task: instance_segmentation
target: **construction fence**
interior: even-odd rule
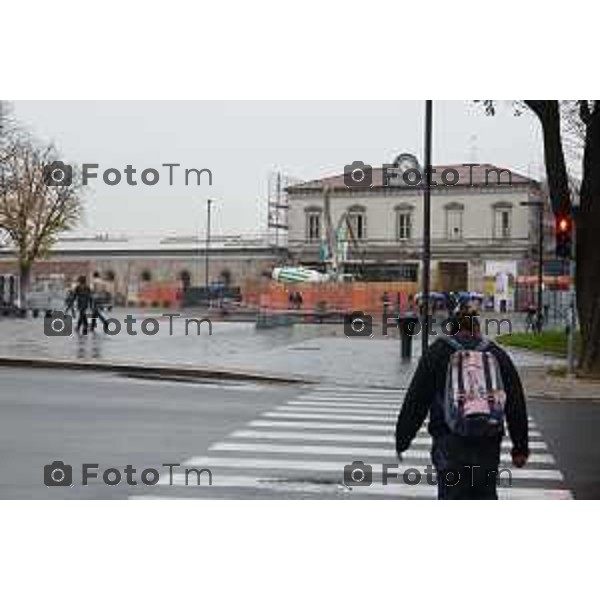
[[[409,311],[413,309],[414,296],[418,292],[417,285],[411,282],[363,282],[285,283],[271,281],[245,286],[242,293],[243,305],[266,311],[277,311],[289,309],[297,309],[308,312],[324,312],[347,313],[355,311],[362,311],[369,314],[381,314],[386,303],[389,310]]]

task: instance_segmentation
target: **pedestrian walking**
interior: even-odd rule
[[[65,314],[71,313],[71,318],[76,318],[75,305],[75,291],[74,293],[75,286],[69,288],[66,294],[65,299]]]
[[[88,330],[88,324],[87,313],[90,309],[92,304],[92,296],[91,289],[87,283],[87,278],[83,275],[78,278],[78,283],[74,290],[73,296],[74,294],[73,302],[79,314],[76,327],[76,332],[87,336]]]
[[[537,312],[536,308],[530,304],[526,309],[525,332],[529,333],[530,331],[535,332],[537,328],[536,320]]]
[[[482,337],[477,315],[471,308],[461,308],[457,314],[455,324],[460,328],[456,335],[437,339],[422,357],[407,392],[396,426],[396,450],[400,459],[409,446],[429,413],[428,430],[433,439],[431,458],[437,473],[438,499],[497,499],[497,479],[502,439],[505,433],[505,420],[512,443],[512,463],[516,468],[524,467],[528,457],[528,420],[524,394],[518,372],[508,355],[497,345]]]
[[[92,281],[90,301],[91,317],[90,329],[93,333],[96,329],[99,320],[102,324],[103,328],[106,329],[106,319],[102,312],[102,302],[106,295],[107,291],[105,288],[104,282],[98,273],[94,273]]]
[[[446,305],[448,316],[448,318],[452,318],[456,309],[457,305],[457,301],[455,296],[453,292],[448,292],[446,295]]]
[[[303,296],[301,292],[296,290],[295,295],[295,306],[296,310],[300,311],[302,309],[303,303]]]

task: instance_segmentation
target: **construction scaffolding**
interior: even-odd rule
[[[278,171],[269,176],[268,187],[268,226],[269,238],[275,247],[286,247],[288,235],[288,220],[289,204],[288,195],[286,190],[288,186],[299,183]]]

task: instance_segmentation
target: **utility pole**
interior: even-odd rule
[[[538,206],[538,225],[539,229],[538,244],[538,276],[537,299],[537,329],[538,333],[542,333],[543,323],[543,265],[544,243],[544,203],[540,202]]]
[[[276,195],[276,203],[277,207],[275,215],[275,237],[276,235],[275,245],[278,250],[279,246],[279,213],[281,201],[281,172],[279,171],[277,172]]]
[[[425,173],[423,203],[423,248],[422,281],[422,303],[424,320],[423,320],[421,329],[422,343],[422,356],[427,351],[429,343],[429,333],[430,283],[431,243],[431,177],[432,173],[431,162],[432,130],[432,100],[426,100],[425,105],[425,128],[424,151],[424,165]]]
[[[569,333],[567,343],[567,353],[568,373],[571,377],[575,375],[575,351],[576,319],[576,301],[575,278],[575,268],[576,264],[573,257],[568,259],[569,271]]]
[[[209,255],[210,247],[211,225],[211,205],[213,201],[212,199],[207,199],[207,224],[206,229],[205,252],[205,289],[208,298],[209,278]]]

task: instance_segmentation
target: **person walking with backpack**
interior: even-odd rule
[[[482,337],[476,311],[464,306],[456,315],[455,328],[459,328],[455,336],[440,338],[433,343],[422,357],[407,392],[396,425],[396,450],[400,461],[429,413],[428,430],[433,439],[431,458],[437,473],[438,499],[497,499],[497,476],[500,460],[502,439],[505,433],[505,421],[512,443],[512,464],[518,468],[524,467],[528,458],[528,420],[524,393],[518,372],[509,356],[497,345]]]

